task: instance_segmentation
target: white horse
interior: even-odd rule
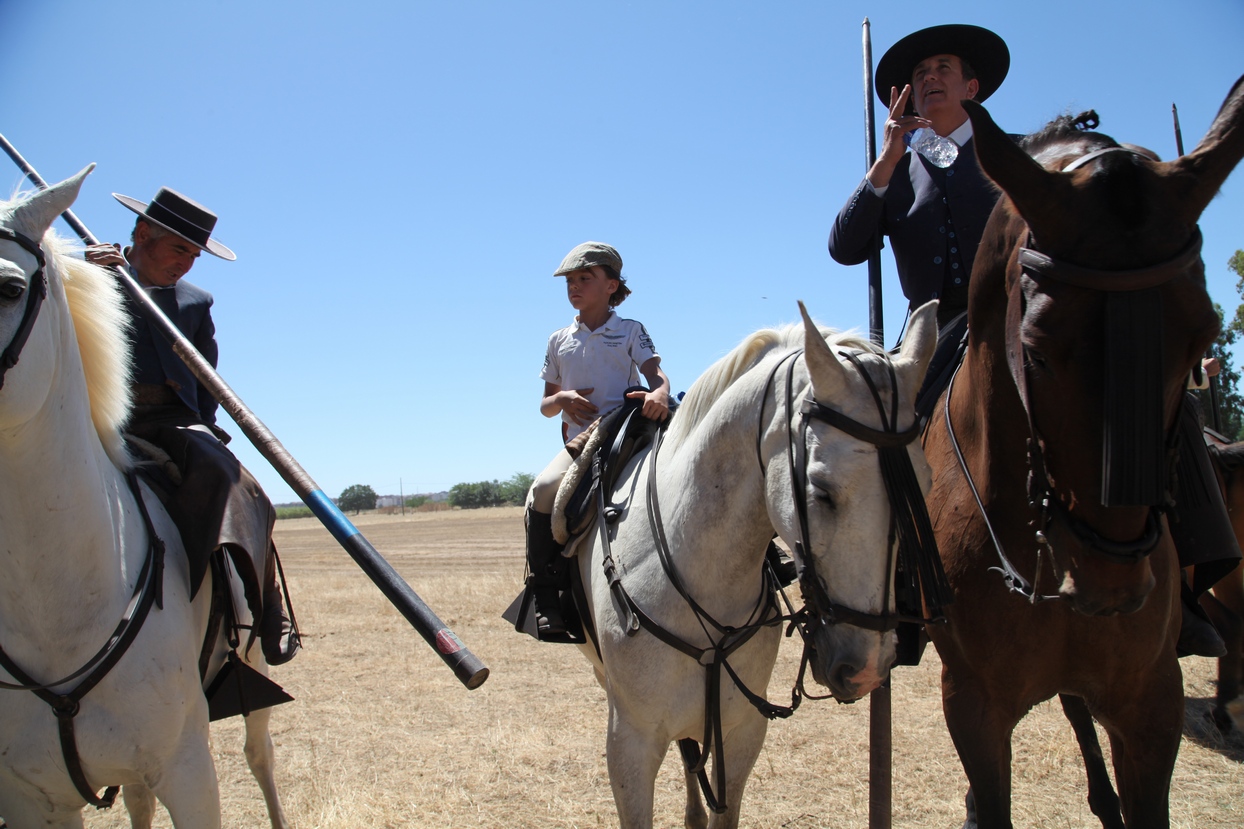
[[[648,451],[619,475],[621,517],[612,530],[608,552],[593,531],[577,554],[600,650],[582,644],[608,697],[607,765],[622,828],[651,827],[655,777],[672,740],[721,741],[712,751],[717,804],[711,825],[697,792],[695,775],[687,772],[686,826],[737,827],[745,782],[761,748],[768,724],[727,671],[719,673],[720,719],[706,718],[710,664],[719,649],[728,650],[735,640],[705,620],[706,615],[724,627],[740,629],[776,614],[761,598],[770,592],[762,576],[767,543],[776,531],[791,549],[803,551],[805,595],[811,578],[824,591],[821,602],[862,623],[894,611],[890,509],[875,446],[814,418],[802,432],[798,411],[812,400],[876,431],[887,429],[861,371],[868,370],[889,414],[893,403],[899,415],[890,430],[905,431],[914,426],[913,404],[935,344],[935,302],[914,313],[904,346],[895,361],[864,340],[818,329],[803,310],[804,325],[757,332],[711,368],[691,388],[656,455]],[[896,651],[893,632],[830,622],[824,614],[813,622],[811,665],[815,679],[843,701],[864,696],[885,680]],[[757,695],[766,693],[782,633],[777,624],[759,628],[726,660],[739,681]],[[681,594],[660,560],[648,486],[653,479],[670,565],[686,594]],[[918,440],[906,447],[922,485],[927,488],[928,472]],[[652,634],[651,624],[703,655],[700,659]],[[612,592],[606,570],[610,556],[628,600]],[[629,636],[626,605],[647,618]],[[857,364],[837,355],[841,348],[869,354]],[[897,402],[890,393],[893,376],[897,378]],[[802,520],[795,492],[807,507]],[[698,616],[686,596],[703,610]]]
[[[178,829],[211,829],[221,824],[217,779],[209,746],[208,708],[199,677],[199,658],[207,625],[212,588],[210,571],[192,603],[189,594],[189,572],[177,529],[145,485],[141,495],[156,535],[164,541],[163,578],[148,578],[149,530],[127,476],[132,465],[119,430],[130,410],[128,324],[113,276],[68,254],[49,226],[75,199],[89,168],[50,189],[0,205],[0,347],[19,359],[0,379],[0,538],[5,573],[0,580],[0,647],[25,679],[6,668],[0,677],[17,685],[53,684],[49,691],[64,696],[89,685],[76,716],[59,718],[47,702],[29,690],[1,690],[5,714],[0,720],[0,813],[10,827],[82,827],[83,788],[123,785],[133,827],[149,827],[157,797]],[[272,753],[265,710],[248,717],[246,754],[267,798],[274,827],[287,826],[272,784]],[[144,580],[158,597],[120,658],[101,676],[94,664],[132,606],[146,603]],[[67,719],[73,727],[69,750],[57,730]],[[46,278],[46,302],[28,302]],[[85,786],[76,785],[69,770],[78,763]]]

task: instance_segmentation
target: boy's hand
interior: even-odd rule
[[[563,412],[569,415],[576,425],[583,426],[592,422],[598,413],[598,408],[586,397],[594,391],[594,387],[583,389],[565,390],[560,393],[560,404]]]
[[[661,423],[670,417],[669,403],[669,395],[663,390],[659,389],[654,391],[632,391],[625,396],[629,399],[643,399],[641,410],[642,414],[647,418]]]

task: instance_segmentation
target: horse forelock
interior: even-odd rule
[[[664,448],[674,452],[686,440],[705,419],[716,403],[739,380],[768,359],[777,360],[804,347],[805,328],[800,322],[780,328],[759,330],[747,336],[741,343],[711,366],[691,385],[679,407],[677,416],[672,421],[663,443]],[[841,332],[821,327],[821,332],[832,349],[839,347],[883,353],[881,349],[855,332]]]
[[[1063,115],[1052,120],[1039,130],[1022,138],[1019,144],[1030,156],[1048,168],[1054,168],[1054,163],[1063,158],[1069,164],[1075,157],[1100,149],[1118,146],[1117,142],[1108,135],[1084,129],[1082,125],[1088,113],[1077,116]]]
[[[71,254],[76,251],[73,244],[49,230],[41,240],[48,262],[49,280],[59,279],[63,287],[74,328],[88,395],[92,420],[104,448],[113,463],[124,470],[131,462],[120,431],[129,417],[132,404],[131,382],[132,358],[127,336],[129,322],[117,280],[105,270]]]

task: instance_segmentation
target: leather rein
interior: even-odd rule
[[[142,495],[136,472],[130,470],[125,473],[128,485],[137,503],[148,538],[148,548],[131,597],[121,619],[104,645],[80,668],[60,679],[42,683],[32,678],[0,647],[0,666],[15,679],[16,683],[0,681],[0,690],[30,691],[51,707],[58,723],[59,738],[68,773],[79,794],[90,804],[99,809],[111,808],[119,791],[119,786],[108,786],[103,795],[98,795],[86,779],[77,748],[74,720],[80,709],[80,702],[111,670],[127,651],[140,631],[153,605],[163,609],[164,544],[158,536]],[[30,334],[48,289],[44,255],[39,245],[24,235],[0,226],[0,238],[16,242],[33,255],[40,264],[29,282],[26,308],[16,333],[0,357],[0,389],[6,372],[16,364]],[[81,682],[68,693],[56,693],[50,690],[82,678]]]
[[[1057,495],[1049,476],[1042,441],[1034,419],[1028,376],[1029,353],[1019,334],[1026,308],[1021,279],[1016,278],[1009,291],[1006,328],[1006,361],[1028,423],[1027,453],[1029,466],[1028,497],[1029,507],[1042,512],[1034,536],[1037,547],[1037,561],[1033,582],[1029,582],[1007,557],[988,516],[957,439],[950,414],[950,402],[959,368],[953,374],[943,402],[945,424],[956,456],[999,557],[1000,566],[989,569],[1000,573],[1010,591],[1021,594],[1032,603],[1062,598],[1059,594],[1039,594],[1035,586],[1047,553],[1054,568],[1053,552],[1047,532],[1055,513],[1070,530],[1091,551],[1122,563],[1137,564],[1150,554],[1161,538],[1160,506],[1149,506],[1144,532],[1133,540],[1120,542],[1105,538],[1071,512],[1070,507]],[[1198,226],[1186,246],[1171,259],[1139,269],[1101,270],[1062,261],[1036,250],[1030,231],[1027,245],[1018,249],[1017,260],[1024,274],[1037,283],[1048,280],[1110,294],[1156,288],[1181,275],[1201,257],[1202,236]],[[1109,153],[1122,152],[1148,159],[1145,155],[1124,147],[1107,147],[1090,152],[1061,169],[1065,173]]]

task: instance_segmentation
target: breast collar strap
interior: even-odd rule
[[[0,356],[0,387],[2,389],[6,372],[16,364],[32,330],[40,308],[47,295],[48,288],[45,270],[46,264],[44,254],[39,244],[25,235],[0,226],[0,238],[15,242],[28,251],[38,261],[38,267],[32,275],[27,286],[27,301],[23,316],[18,327],[8,345]]]

